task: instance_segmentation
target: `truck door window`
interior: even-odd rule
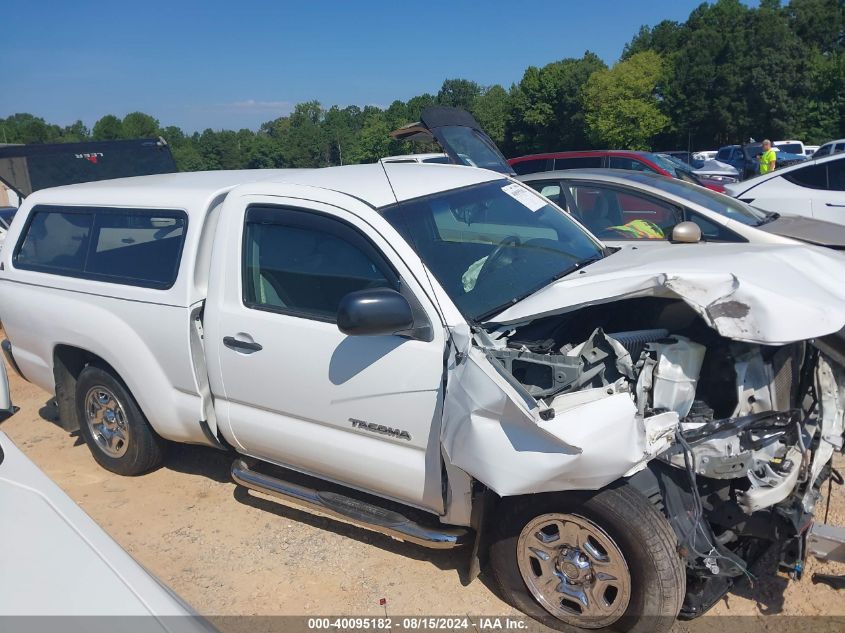
[[[344,222],[310,212],[274,207],[252,207],[248,210],[245,228],[242,270],[243,276],[243,301],[247,307],[325,321],[334,322],[341,299],[350,292],[381,287],[397,287],[397,277],[371,243],[358,231]]]

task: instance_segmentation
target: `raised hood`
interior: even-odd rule
[[[809,246],[712,244],[678,246],[671,249],[649,249],[625,248],[583,269],[556,281],[500,313],[490,321],[503,324],[518,323],[573,310],[587,305],[606,303],[620,299],[651,296],[681,299],[693,308],[710,326],[727,338],[761,344],[781,344],[823,336],[841,330],[845,324],[845,258],[835,252]]]
[[[484,132],[478,123],[469,112],[458,108],[443,106],[432,106],[422,110],[419,121],[404,126],[390,133],[392,137],[398,140],[437,142],[455,164],[489,169],[508,175],[514,175],[513,170],[495,144]]]
[[[759,229],[766,232],[795,239],[809,243],[836,249],[845,249],[845,225],[838,224],[803,216],[789,216],[785,215],[757,227]]]

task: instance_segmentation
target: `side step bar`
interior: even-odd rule
[[[314,490],[252,470],[243,459],[236,459],[232,466],[231,475],[236,483],[250,489],[276,498],[289,505],[304,507],[401,540],[436,549],[448,549],[465,544],[469,539],[469,530],[461,527],[427,527],[400,514],[363,501],[332,492]]]

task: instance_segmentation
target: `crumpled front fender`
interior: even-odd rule
[[[544,420],[535,401],[508,382],[482,351],[470,346],[464,359],[449,369],[441,436],[443,449],[451,462],[502,496],[566,490],[597,490],[622,477],[634,473],[667,447],[678,423],[677,413],[669,412],[644,419],[638,415],[630,394],[613,386],[585,390],[557,397],[552,403],[555,413],[551,419]]]

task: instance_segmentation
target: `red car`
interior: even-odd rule
[[[589,151],[578,151],[556,152],[530,155],[509,159],[508,163],[518,175],[549,171],[588,168],[607,168],[650,172],[691,182],[722,193],[726,190],[721,183],[697,176],[689,169],[668,157],[644,151],[610,150],[591,150]]]

